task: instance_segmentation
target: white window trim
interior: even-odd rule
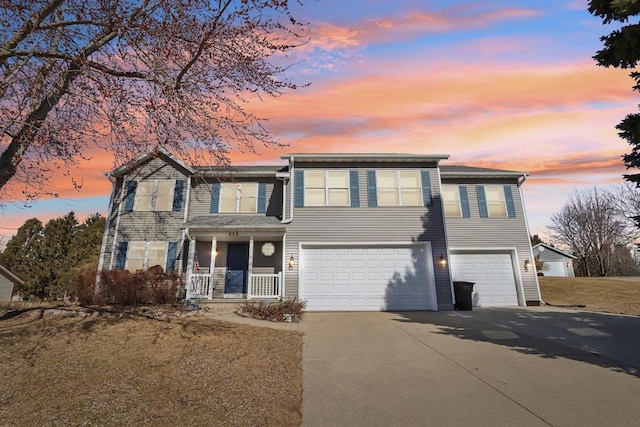
[[[125,265],[124,269],[129,270],[128,266],[130,257],[129,259],[130,250],[131,246],[137,244],[145,243],[145,251],[143,261],[143,271],[147,271],[149,267],[149,259],[151,247],[152,244],[164,244],[165,248],[164,250],[165,254],[164,259],[161,265],[166,272],[166,258],[168,253],[168,249],[169,243],[165,242],[158,241],[154,242],[134,241],[130,241],[128,244],[127,255],[125,261]]]
[[[172,199],[175,193],[175,186],[176,180],[166,179],[160,180],[146,180],[138,181],[138,188],[136,191],[134,202],[133,211],[142,212],[156,212],[156,200],[157,202],[159,183],[162,182],[172,182],[173,184],[169,198]],[[149,183],[153,181],[153,186],[150,205],[148,210],[142,210],[138,208],[139,186],[145,183]],[[162,212],[167,212],[172,211],[172,205],[171,208],[167,210],[163,210]]]
[[[506,197],[504,193],[504,188],[502,185],[494,184],[486,184],[482,186],[484,186],[485,196],[485,202],[487,210],[487,217],[492,218],[508,218],[508,209],[506,201]],[[488,196],[488,188],[495,188],[499,189],[497,193],[499,194],[501,199],[504,210],[504,215],[492,215],[491,213],[490,204]],[[498,203],[496,201],[492,203]]]
[[[350,175],[349,170],[338,169],[334,170],[324,170],[324,190],[324,205],[307,205],[313,207],[323,206],[328,207],[350,207],[351,194]],[[329,187],[329,174],[332,172],[341,172],[346,173],[347,177],[347,203],[343,205],[333,205],[329,203],[329,191],[331,188],[336,189],[342,189],[342,187]],[[305,174],[304,183],[305,200],[307,200],[307,172],[319,172],[316,170],[304,170]]]
[[[247,182],[245,183],[221,183],[220,192],[220,196],[218,202],[218,213],[226,214],[237,213],[242,213],[246,214],[257,213],[258,209],[259,187],[259,183]],[[255,186],[256,193],[255,200],[255,204],[254,209],[250,212],[241,212],[240,208],[241,204],[242,192],[241,190],[243,185],[251,186]],[[231,186],[236,186],[235,207],[234,212],[222,211],[222,189],[224,185]]]
[[[379,183],[379,173],[382,170],[376,170],[376,189],[377,205],[383,207],[393,207],[398,206],[413,207],[417,207],[424,206],[424,202],[421,171],[414,169],[403,169],[401,170],[395,170],[397,175],[397,179],[398,203],[397,205],[388,205],[380,204]],[[407,205],[403,204],[402,195],[402,189],[401,172],[417,172],[418,176],[419,188],[418,186],[419,191],[420,203],[416,205]],[[391,171],[390,169],[385,171]]]
[[[441,193],[443,197],[443,205],[445,213],[445,217],[450,218],[462,218],[463,214],[460,193],[460,185],[454,184],[443,184],[442,187],[443,191]],[[455,195],[458,206],[458,210],[459,214],[455,215],[447,214],[446,207],[447,203],[453,203],[453,201],[448,201],[444,199],[444,188],[448,189],[450,188],[455,189],[453,192]]]

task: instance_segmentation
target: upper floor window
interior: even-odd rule
[[[405,171],[385,170],[379,170],[377,173],[377,202],[378,206],[423,206],[422,193],[421,176],[420,171],[414,170]]]
[[[125,212],[138,211],[181,211],[184,185],[184,180],[153,180],[137,181],[133,180],[127,182],[125,200]]]
[[[266,183],[247,182],[243,183],[212,183],[212,194],[210,210],[211,213],[265,213],[266,209]]]
[[[318,171],[306,170],[304,180],[304,197],[306,206],[350,206],[350,180],[349,171]]]
[[[460,202],[460,194],[458,186],[454,185],[442,185],[442,196],[444,208],[445,216],[448,217],[462,217],[462,210]]]
[[[220,190],[220,202],[219,213],[256,213],[257,209],[258,183],[222,183]]]
[[[513,199],[512,189],[510,185],[479,185],[476,187],[480,214],[481,217],[512,218],[516,216],[514,200]]]

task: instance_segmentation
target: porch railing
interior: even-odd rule
[[[250,281],[249,292],[247,296],[248,299],[255,298],[280,298],[282,295],[282,273],[275,274],[250,274]]]
[[[206,299],[212,299],[213,289],[211,282],[211,277],[209,273],[204,274],[194,273],[191,276],[190,290],[190,294],[192,298]]]

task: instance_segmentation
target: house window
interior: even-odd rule
[[[349,194],[350,180],[349,171],[316,171],[306,170],[304,178],[304,198],[306,206],[350,206],[350,192]]]
[[[487,211],[489,217],[507,217],[507,208],[505,200],[505,195],[504,191],[503,186],[493,185],[486,185],[485,188],[485,192]]]
[[[133,211],[171,211],[173,207],[174,194],[175,184],[175,180],[155,180],[151,181],[144,181],[138,182]]]
[[[462,210],[460,200],[460,194],[459,189],[457,185],[442,185],[442,196],[445,214],[446,217],[462,217]]]
[[[222,183],[220,189],[220,198],[219,213],[257,213],[258,188],[258,183]]]
[[[165,242],[129,242],[126,257],[125,269],[131,272],[134,272],[140,270],[146,270],[151,267],[159,265],[166,271],[167,252],[168,244]]]
[[[420,171],[377,171],[377,199],[378,206],[422,206],[422,191]]]

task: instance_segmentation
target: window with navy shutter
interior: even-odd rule
[[[124,269],[125,267],[127,252],[128,246],[128,242],[124,241],[126,242],[120,242],[117,247],[116,262],[116,269]]]
[[[220,183],[213,183],[212,185],[211,196],[210,213],[218,213],[219,206],[220,192]]]
[[[376,178],[376,174],[375,170],[367,170],[367,189],[368,207],[377,207],[377,197]]]
[[[304,170],[294,170],[294,207],[304,207],[304,190],[305,186],[304,181]]]
[[[359,192],[358,171],[356,170],[349,171],[350,189],[350,207],[360,207]]]
[[[477,197],[480,215],[480,217],[487,217],[489,216],[488,212],[484,186],[480,185],[476,186]]]
[[[166,271],[167,272],[173,272],[175,269],[175,265],[176,261],[177,253],[178,242],[169,242],[167,248]]]
[[[423,202],[425,207],[430,207],[432,202],[432,197],[430,179],[429,171],[423,169],[421,172],[422,189],[423,197]]]
[[[467,187],[464,185],[460,185],[459,188],[459,192],[461,209],[462,217],[465,218],[470,218],[470,208],[469,204]]]
[[[504,185],[504,193],[507,210],[507,216],[510,218],[514,218],[516,217],[515,206],[512,191],[512,189],[510,185]]]
[[[182,210],[182,205],[183,193],[185,182],[184,180],[177,180],[175,184],[173,198],[173,204],[172,209],[174,212],[178,212]]]
[[[126,187],[126,193],[124,201],[124,208],[125,212],[131,212],[133,211],[136,192],[137,186],[137,181],[133,180],[127,182]]]
[[[265,213],[266,211],[266,191],[267,187],[266,183],[262,182],[258,184],[257,207],[257,213]]]

